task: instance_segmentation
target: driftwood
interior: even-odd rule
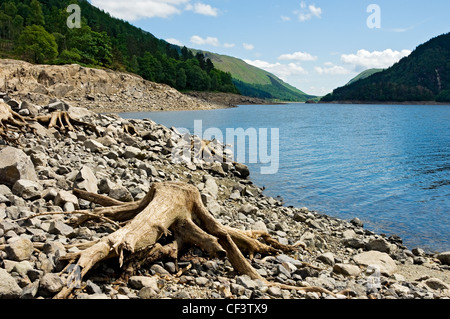
[[[107,218],[123,226],[119,229],[98,241],[83,244],[84,250],[64,256],[62,260],[73,262],[77,261],[76,267],[72,267],[69,279],[79,275],[74,272],[81,270],[80,280],[97,264],[106,259],[117,258],[121,267],[129,272],[133,272],[134,268],[166,258],[178,259],[182,252],[193,246],[199,247],[211,257],[216,258],[227,258],[237,272],[248,275],[253,279],[261,280],[270,286],[278,286],[282,288],[325,293],[334,295],[331,291],[318,287],[300,287],[268,282],[253,268],[244,254],[248,254],[250,259],[257,253],[265,255],[273,255],[283,251],[291,251],[297,248],[293,246],[280,244],[265,231],[243,231],[220,225],[203,205],[200,194],[196,187],[185,183],[171,182],[153,183],[150,190],[142,200],[130,203],[118,203],[114,200],[108,201],[106,196],[76,190],[74,193],[81,198],[88,199],[96,203],[103,203],[106,207],[99,207],[86,214],[72,218],[71,223],[78,225],[98,217]],[[55,299],[64,299],[69,297],[74,287],[68,286],[56,295]],[[157,243],[164,237],[166,244]],[[75,214],[84,212],[76,210]]]

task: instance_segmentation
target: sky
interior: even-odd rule
[[[251,64],[273,73],[288,83],[309,94],[322,96],[343,85],[364,70],[371,68],[387,68],[409,54],[419,45],[438,35],[450,32],[450,1],[444,0],[284,0],[89,0],[93,5],[150,33],[159,38],[175,44],[240,58]]]

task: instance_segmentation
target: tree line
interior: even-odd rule
[[[210,59],[206,59],[202,52],[195,55],[188,49],[172,45],[122,20],[114,18],[107,13],[93,6],[85,0],[0,0],[0,51],[3,56],[19,58],[34,63],[63,64],[71,64],[75,63],[90,67],[99,67],[138,74],[147,80],[167,84],[179,90],[212,91],[239,93],[232,80],[231,74],[216,69]],[[81,28],[69,28],[66,23],[71,13],[66,11],[69,4],[77,4],[81,9]]]
[[[450,102],[450,32],[434,38],[427,42],[417,47],[409,56],[402,59],[397,63],[388,69],[334,90],[333,93],[327,95],[321,99],[322,102],[341,101],[370,101],[391,102],[424,101]]]

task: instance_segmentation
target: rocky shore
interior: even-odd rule
[[[184,94],[166,85],[148,81],[134,74],[83,67],[77,64],[60,66],[54,65],[35,65],[20,60],[0,59],[0,92],[8,92],[12,98],[38,105],[48,104],[52,99],[62,99],[73,106],[86,108],[98,112],[138,112],[184,110],[198,110],[224,108],[229,107],[229,104],[211,102],[203,98],[198,98]]]
[[[240,229],[266,230],[281,243],[298,245],[299,249],[293,253],[270,256],[255,255],[250,264],[267,280],[294,286],[319,286],[333,292],[336,296],[315,292],[305,292],[266,286],[263,282],[236,273],[227,259],[212,259],[198,249],[191,249],[188,257],[179,261],[178,266],[186,271],[177,275],[175,262],[162,260],[149,266],[127,280],[119,280],[121,271],[116,260],[104,262],[86,276],[71,297],[75,299],[197,299],[325,299],[340,298],[365,299],[448,299],[450,295],[450,252],[429,255],[419,248],[409,250],[402,243],[401,238],[394,236],[388,237],[368,231],[358,218],[348,221],[332,218],[304,208],[286,207],[279,200],[264,195],[263,189],[252,183],[247,166],[236,163],[207,163],[175,164],[172,160],[172,148],[185,139],[196,138],[179,134],[175,129],[159,125],[151,120],[125,120],[114,114],[99,114],[75,107],[71,101],[52,101],[48,104],[38,104],[30,111],[29,104],[1,95],[3,99],[19,114],[43,114],[60,109],[68,110],[72,116],[97,126],[100,136],[87,129],[65,134],[53,128],[35,127],[35,132],[21,133],[16,145],[0,144],[0,299],[50,299],[70,282],[64,270],[67,265],[60,258],[79,249],[73,245],[101,238],[113,231],[103,223],[91,222],[80,227],[72,227],[68,222],[71,216],[63,214],[45,215],[27,219],[35,214],[49,212],[67,212],[95,207],[90,202],[79,199],[72,194],[73,187],[109,196],[122,201],[131,201],[143,198],[153,182],[164,181],[183,181],[196,186],[202,194],[202,200],[213,216],[224,225]],[[131,125],[141,134],[134,136],[123,131],[124,124]]]

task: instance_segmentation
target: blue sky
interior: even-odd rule
[[[401,57],[406,56],[419,45],[438,35],[450,32],[450,0],[429,0],[425,1],[409,0],[285,0],[277,1],[257,0],[89,0],[92,4],[153,34],[157,37],[171,42],[189,47],[237,57],[273,73],[292,85],[309,94],[323,95],[344,84],[363,70],[374,67],[386,68],[398,61]]]

